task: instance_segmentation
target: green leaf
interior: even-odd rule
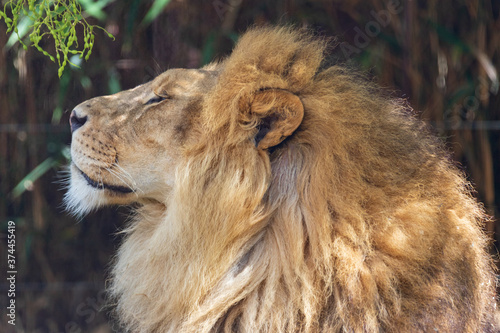
[[[145,16],[142,22],[141,23],[142,26],[146,26],[150,24],[163,10],[168,4],[171,0],[155,0],[155,1],[150,9]]]
[[[26,17],[22,17],[17,26],[17,31],[19,32],[13,32],[10,36],[4,48],[5,51],[7,51],[13,46],[28,33],[33,23],[29,16],[24,16]]]
[[[86,14],[87,14],[102,21],[106,19],[108,17],[102,9],[114,0],[99,0],[95,2],[92,0],[78,0],[78,1],[82,6]]]
[[[89,15],[103,19],[107,17],[101,9],[113,0],[42,0],[38,1],[34,0],[11,0],[10,12],[14,19],[8,24],[8,32],[13,31],[4,50],[9,50],[18,40],[25,50],[31,44],[40,52],[58,64],[58,76],[61,77],[68,62],[72,65],[76,65],[69,60],[70,55],[85,55],[86,61],[92,52],[94,37],[94,28],[103,30],[110,38],[115,38],[102,27],[89,24],[84,17]],[[43,37],[47,35],[52,36],[55,56],[46,51],[39,43]],[[82,51],[78,49],[78,40],[76,29],[80,25],[85,43]],[[31,30],[29,41],[24,42],[25,36]],[[0,9],[0,17],[6,18],[6,13]],[[87,11],[82,12],[82,4]]]
[[[435,30],[438,35],[440,39],[446,42],[451,45],[457,46],[463,50],[463,52],[467,52],[467,53],[471,52],[471,47],[464,41],[458,36],[451,31],[436,22],[429,20],[428,19],[429,26]]]
[[[49,170],[53,167],[59,163],[51,157],[49,157],[40,164],[21,180],[11,192],[13,199],[18,197],[27,190],[28,184],[32,184],[34,182]]]
[[[213,58],[215,53],[215,45],[216,35],[214,32],[210,32],[208,35],[202,50],[202,64],[205,65],[209,63]]]
[[[69,147],[64,147],[61,151],[61,152],[63,156],[67,161],[68,162],[72,161],[71,160],[71,151]]]
[[[109,77],[108,82],[108,88],[109,94],[114,94],[122,90],[120,83],[119,76],[115,69],[111,69],[108,73]]]
[[[61,118],[63,114],[63,110],[61,106],[56,106],[53,111],[51,123],[53,124],[57,124],[59,123]]]

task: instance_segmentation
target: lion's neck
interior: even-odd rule
[[[113,271],[113,282],[110,293],[117,299],[119,316],[125,319],[129,318],[131,327],[136,323],[142,328],[145,323],[152,323],[152,331],[158,325],[165,331],[177,331],[186,324],[185,320],[188,313],[195,313],[195,322],[205,317],[204,325],[216,323],[206,319],[203,311],[210,309],[210,314],[214,315],[214,310],[224,313],[232,302],[226,302],[248,289],[249,280],[255,280],[253,269],[259,266],[258,259],[262,254],[263,247],[259,245],[262,241],[263,232],[257,232],[263,222],[259,221],[236,237],[220,226],[210,225],[209,221],[192,220],[187,221],[182,218],[189,216],[188,208],[172,203],[165,205],[158,203],[149,203],[138,209],[135,220],[127,231],[127,236],[119,251]],[[142,318],[140,324],[134,318]]]

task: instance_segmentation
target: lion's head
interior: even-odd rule
[[[71,148],[72,159],[70,192],[67,197],[69,205],[79,213],[85,213],[100,206],[108,204],[124,204],[136,201],[153,200],[163,202],[173,186],[175,169],[181,154],[182,145],[193,136],[192,123],[199,115],[204,97],[216,83],[217,77],[216,72],[207,70],[189,70],[178,69],[168,71],[150,82],[114,95],[95,98],[78,105],[72,112],[70,120],[73,137]]]
[[[481,208],[471,197],[468,184],[444,154],[439,142],[412,116],[404,102],[385,97],[378,89],[341,67],[320,68],[326,43],[306,33],[287,28],[260,28],[245,33],[229,58],[198,70],[170,69],[149,83],[114,95],[96,98],[78,105],[71,114],[72,142],[71,183],[66,202],[74,212],[83,214],[105,204],[139,204],[114,265],[110,292],[117,305],[117,313],[126,330],[137,332],[291,332],[342,331],[367,332],[466,331],[493,330],[491,319],[495,303],[493,275],[480,223],[486,218]]]

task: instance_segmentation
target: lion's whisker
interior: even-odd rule
[[[137,184],[135,180],[130,174],[129,172],[128,172],[118,164],[116,163],[117,162],[113,163],[112,167],[119,169],[123,176],[124,176],[135,186],[137,186]]]
[[[105,168],[105,170],[118,179],[122,182],[135,193],[137,194],[136,192],[144,193],[140,188],[136,187],[135,187],[131,184],[125,179],[119,173],[115,171],[110,168]]]

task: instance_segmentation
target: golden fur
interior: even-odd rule
[[[481,229],[486,218],[480,205],[473,199],[463,175],[448,160],[440,144],[411,113],[403,101],[387,98],[371,85],[340,66],[321,68],[325,43],[304,32],[288,28],[258,28],[245,33],[227,60],[198,70],[170,70],[148,84],[114,95],[82,103],[74,112],[73,124],[86,122],[73,132],[73,168],[68,203],[76,213],[84,213],[106,203],[140,203],[113,266],[111,290],[120,323],[131,332],[494,332],[495,278],[486,248],[487,240]],[[167,97],[159,103],[154,96]]]

